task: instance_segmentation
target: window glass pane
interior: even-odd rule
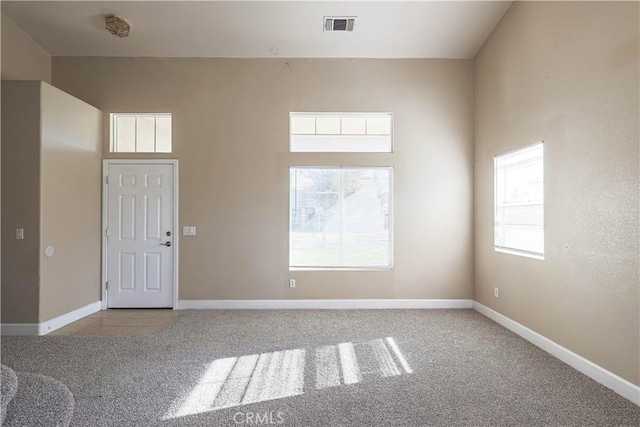
[[[494,217],[495,221],[494,244],[497,249],[505,249],[540,256],[544,255],[544,206],[543,193],[544,189],[543,174],[543,143],[539,144],[511,153],[496,157],[494,162],[495,172],[495,210]]]
[[[342,175],[344,200],[343,215],[343,265],[348,266],[387,267],[390,261],[389,228],[389,174],[387,170],[371,169],[363,169],[361,170],[345,170]]]
[[[135,117],[123,116],[117,116],[114,124],[115,138],[113,150],[119,152],[135,152],[135,133],[136,121]]]
[[[388,153],[392,152],[392,113],[295,113],[291,112],[290,117],[290,152],[384,152]]]
[[[170,153],[172,150],[171,144],[172,138],[172,122],[170,117],[156,117],[156,152]]]
[[[342,134],[345,135],[349,134],[354,135],[362,135],[366,134],[365,121],[365,117],[342,117]]]
[[[290,177],[291,184],[290,221],[290,267],[347,268],[390,268],[392,263],[391,256],[391,238],[390,193],[391,168],[291,168]]]
[[[138,117],[137,119],[136,140],[137,152],[155,152],[155,117]]]
[[[388,117],[368,117],[366,120],[367,134],[372,135],[391,135],[391,117],[387,116]]]
[[[382,136],[352,135],[345,137],[338,135],[297,135],[292,137],[291,142],[291,150],[294,152],[391,152],[391,139],[387,136]]]
[[[338,135],[341,133],[340,117],[316,117],[316,134],[321,135],[321,134],[332,135]]]
[[[315,134],[315,117],[295,116],[291,118],[291,134],[304,135],[311,135]]]
[[[290,264],[296,266],[318,267],[339,265],[340,221],[340,171],[336,169],[329,169],[291,168],[291,222],[290,239],[291,251]]]
[[[146,114],[111,113],[111,141],[110,148],[112,152],[130,153],[137,152],[151,153],[156,152],[170,153],[172,150],[172,116],[168,113],[154,114],[150,113]]]

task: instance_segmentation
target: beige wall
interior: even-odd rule
[[[475,299],[635,384],[640,384],[639,267],[639,124],[639,60],[638,3],[588,2],[514,2],[475,60]],[[545,261],[493,252],[493,156],[540,140],[545,140]],[[500,298],[493,298],[493,287],[500,287]]]
[[[2,247],[9,250],[14,249],[19,251],[2,257],[2,276],[8,280],[2,290],[1,317],[3,322],[31,322],[37,320],[37,287],[38,269],[32,266],[33,261],[30,257],[38,238],[38,230],[33,223],[36,211],[25,210],[26,214],[21,215],[10,207],[11,212],[2,214]],[[36,80],[51,81],[51,56],[9,17],[5,13],[0,11],[0,24],[1,80]],[[11,163],[7,165],[7,174],[17,173],[26,177],[25,188],[32,188],[39,175],[25,176],[35,169],[29,168],[20,170],[20,164],[12,160],[24,156],[31,161],[39,161],[39,156],[33,156],[37,146],[31,144],[33,135],[28,135],[29,143],[6,149],[7,155],[11,155]],[[15,123],[29,122],[36,119],[32,114],[33,105],[24,104],[13,111],[2,114],[2,121],[9,129],[6,134],[2,129],[3,140],[5,135],[14,135],[17,130]],[[15,221],[22,222],[29,231],[25,241],[15,242]],[[24,195],[10,194],[8,200],[20,199],[20,206],[33,205],[35,199],[30,198],[34,194],[30,191]],[[38,122],[32,122],[29,127],[30,131],[37,132],[39,128]],[[25,263],[14,261],[21,257],[27,257],[31,260]],[[15,303],[22,303],[31,308],[23,310]],[[11,94],[6,95],[8,100],[16,94],[11,89],[7,89]],[[18,270],[22,268],[27,271],[24,275]],[[4,217],[12,222],[5,225]],[[9,117],[18,119],[9,123]],[[6,173],[4,164],[2,175]]]
[[[180,238],[180,299],[394,298],[472,298],[472,63],[465,60],[280,60],[76,58],[53,58],[53,84],[104,111],[105,158],[122,157],[108,154],[108,112],[172,112],[174,116],[174,155],[180,162],[180,225],[197,225],[197,236]],[[382,165],[395,167],[395,270],[386,272],[288,271],[288,169],[290,165]],[[290,111],[391,111],[395,113],[395,154],[289,154],[288,149],[288,115]],[[287,280],[297,278],[297,287],[289,290]]]
[[[0,12],[1,18],[1,32],[0,36],[1,46],[1,76],[2,80],[40,80],[51,83],[51,56],[36,42],[27,34],[7,15],[3,12]]]
[[[48,245],[54,246],[55,250],[53,257],[40,256],[41,281],[40,286],[40,322],[45,321],[100,300],[101,204],[102,115],[101,111],[47,84],[42,84],[41,107],[42,116],[41,165],[40,183],[41,187],[41,254]]]
[[[100,300],[100,269],[101,167],[101,128],[102,112],[40,81],[2,81],[2,206],[2,323],[36,323],[45,321]],[[25,240],[15,240],[15,228],[24,228]],[[52,257],[44,257],[44,247],[53,245],[56,251]]]
[[[39,265],[38,261],[40,236],[40,196],[40,82],[12,82],[4,81],[2,85],[2,131],[1,140],[2,162],[1,167],[2,181],[2,242],[1,264],[2,286],[2,304],[1,319],[2,323],[34,323],[38,322],[39,286]],[[15,240],[16,228],[24,228],[24,240]]]

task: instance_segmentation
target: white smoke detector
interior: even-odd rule
[[[341,32],[346,31],[350,32],[354,30],[355,22],[356,17],[352,16],[353,17],[324,17],[324,32]]]

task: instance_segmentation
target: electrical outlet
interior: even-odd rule
[[[289,286],[290,288],[294,288],[296,287],[296,283],[295,279],[290,279],[289,282]]]
[[[494,290],[494,294],[495,298],[499,298],[499,288],[495,287]]]

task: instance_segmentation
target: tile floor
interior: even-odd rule
[[[179,311],[168,309],[109,309],[111,310],[100,311],[47,334],[48,335],[68,335],[117,336],[148,335],[164,327],[179,315]]]

